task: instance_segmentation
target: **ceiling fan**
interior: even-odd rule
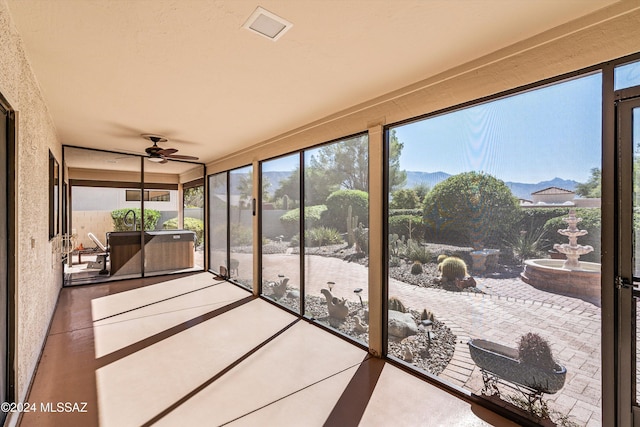
[[[160,143],[167,142],[167,138],[163,136],[154,134],[141,134],[142,137],[152,142],[153,146],[146,148],[145,151],[148,155],[149,161],[160,163],[167,163],[169,159],[192,160],[198,160],[198,157],[174,154],[179,150],[172,148],[163,149],[156,144]]]

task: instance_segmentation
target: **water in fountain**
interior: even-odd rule
[[[566,229],[557,230],[559,234],[569,237],[569,243],[561,244],[555,244],[554,249],[559,252],[565,254],[567,258],[562,267],[572,270],[579,269],[580,267],[579,256],[592,252],[594,248],[588,245],[577,245],[577,238],[585,235],[589,232],[585,230],[578,230],[577,225],[582,219],[576,217],[575,210],[571,209],[568,217],[563,219],[567,223],[569,227]]]

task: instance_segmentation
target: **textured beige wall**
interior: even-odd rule
[[[256,141],[256,145],[221,158],[206,165],[208,174],[244,166],[262,160],[364,131],[377,124],[389,124],[426,114],[578,70],[640,51],[640,3],[636,0],[626,0],[556,28],[435,76],[426,76],[423,80],[379,97],[265,141]],[[428,55],[428,50],[416,47],[416,53]],[[385,55],[382,51],[379,58],[372,58],[371,67]]]
[[[16,307],[17,311],[16,364],[17,375],[16,394],[17,401],[25,401],[24,397],[38,360],[62,282],[61,264],[56,262],[48,236],[48,149],[52,151],[60,163],[62,158],[61,144],[57,139],[55,129],[25,54],[20,37],[13,24],[5,1],[0,0],[0,91],[18,113],[17,184],[18,192],[17,215],[17,260]]]
[[[77,245],[82,244],[86,248],[92,248],[97,245],[87,236],[89,232],[93,233],[101,242],[103,245],[107,245],[106,238],[106,233],[112,231],[114,227],[112,218],[111,217],[111,211],[74,211],[72,214],[72,225],[77,235]]]

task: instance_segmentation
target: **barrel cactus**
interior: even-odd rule
[[[449,256],[445,254],[444,254],[442,254],[437,257],[437,262],[438,264],[443,263],[441,262]]]
[[[465,261],[457,257],[448,257],[439,264],[439,269],[442,275],[442,278],[449,281],[453,281],[456,279],[462,279],[467,276],[467,267]]]
[[[391,297],[388,302],[388,309],[391,310],[398,311],[404,313],[406,313],[406,308],[402,302],[396,297]]]
[[[412,265],[411,270],[411,274],[415,275],[422,274],[423,272],[423,268],[422,263],[418,262],[420,261],[415,261]]]

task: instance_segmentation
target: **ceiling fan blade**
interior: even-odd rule
[[[182,155],[165,155],[165,157],[174,159],[191,160],[196,160],[200,159],[198,157]]]
[[[177,152],[178,150],[174,148],[168,148],[166,149],[162,149],[158,151],[158,154],[163,155],[171,155]]]

